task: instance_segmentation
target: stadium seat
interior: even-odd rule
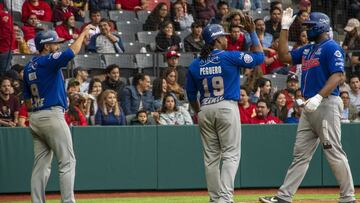
[[[137,12],[137,17],[139,21],[139,22],[144,23],[145,23],[146,19],[147,19],[151,12],[149,11],[143,10],[141,10]]]
[[[127,78],[131,77],[133,75],[138,72],[138,68],[137,68],[135,63],[135,59],[134,55],[130,54],[105,54],[104,57],[106,66],[113,64],[115,64],[119,66],[120,68],[120,75],[125,78],[126,78],[126,84],[128,83],[127,80]]]
[[[109,11],[109,17],[110,19],[115,21],[118,22],[133,21],[137,21],[136,14],[134,11],[117,10],[111,10],[113,11]]]
[[[158,54],[157,55],[157,67],[161,68],[165,68],[169,66],[168,65],[166,61],[165,55],[160,53]]]
[[[192,53],[181,53],[180,57],[179,58],[179,65],[186,67],[190,67],[189,66],[192,62],[194,59],[194,54]]]
[[[99,54],[85,54],[81,55],[78,55],[73,59],[74,65],[75,68],[79,66],[90,69],[104,69],[105,67],[105,63],[103,59],[102,60],[103,56]]]
[[[271,81],[272,87],[277,88],[277,90],[280,90],[286,88],[286,85],[287,75],[275,74],[266,74],[268,75],[264,75],[263,77],[269,79]]]
[[[139,53],[141,49],[141,48],[145,47],[143,48],[146,48],[146,44],[138,42],[129,42],[127,43],[122,43],[124,44],[125,52],[126,53]]]
[[[137,54],[135,55],[137,67],[141,70],[139,71],[142,72],[152,76],[155,76],[156,74],[156,69],[154,61],[154,54],[150,54],[149,53],[145,54]]]
[[[142,31],[142,24],[138,23],[133,23],[135,22],[126,21],[128,22],[118,22],[116,23],[117,29],[118,31],[123,33],[125,32],[129,34],[134,34],[134,36],[137,32]]]
[[[13,54],[12,56],[11,65],[19,64],[23,66],[25,66],[32,58],[33,57],[37,55],[33,55],[25,54],[27,55],[19,54]]]
[[[156,36],[158,33],[158,31],[139,31],[141,32],[137,32],[137,37],[139,42],[144,43],[150,45],[150,43],[156,42],[155,41]]]
[[[126,42],[131,43],[129,42],[133,42],[137,41],[135,39],[135,35],[131,33],[123,32],[118,32],[119,36],[120,35],[122,42]]]

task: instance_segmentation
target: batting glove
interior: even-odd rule
[[[313,97],[312,97],[305,102],[304,110],[307,112],[313,112],[317,109],[321,102],[323,98],[321,95],[318,94]]]
[[[281,25],[282,29],[289,30],[290,27],[294,20],[295,20],[296,16],[297,15],[293,16],[293,9],[291,8],[287,8],[287,9],[283,11],[282,19],[281,21]]]

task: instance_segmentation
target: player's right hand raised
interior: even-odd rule
[[[290,27],[294,20],[295,20],[296,16],[297,15],[293,16],[293,9],[289,7],[290,8],[285,9],[283,12],[281,23],[281,27],[282,29],[289,30]]]
[[[248,15],[245,15],[244,18],[244,29],[248,32],[250,33],[255,31],[255,23],[253,21],[252,17]]]

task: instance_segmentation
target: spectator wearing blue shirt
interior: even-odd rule
[[[221,0],[217,3],[217,11],[216,15],[209,20],[209,24],[221,24],[222,22],[223,17],[229,13],[229,6],[228,2]]]
[[[117,94],[115,91],[111,90],[105,90],[101,95],[99,102],[99,107],[97,112],[95,116],[95,124],[98,125],[125,125],[126,121],[124,113],[119,104],[117,98]]]
[[[94,10],[114,10],[116,9],[115,4],[115,0],[89,0],[89,8],[91,11]]]
[[[254,21],[256,28],[256,32],[260,41],[262,44],[263,48],[268,48],[270,47],[273,40],[273,36],[269,33],[265,32],[265,23],[263,19],[259,18],[257,19],[254,20]]]
[[[251,10],[260,10],[262,9],[262,5],[260,0],[231,0],[230,2],[230,6],[233,8],[239,9],[244,11],[249,12]]]
[[[121,104],[125,114],[126,115],[136,114],[139,110],[143,109],[149,112],[154,112],[154,99],[150,90],[150,79],[149,75],[146,75],[142,73],[138,73],[140,74],[135,75],[133,79],[132,85],[128,86],[125,87],[123,92],[122,95],[122,102]]]

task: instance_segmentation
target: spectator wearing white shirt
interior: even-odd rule
[[[355,75],[352,75],[350,78],[350,87],[351,91],[349,93],[350,100],[350,104],[355,105],[358,111],[360,110],[360,85],[359,76]]]

